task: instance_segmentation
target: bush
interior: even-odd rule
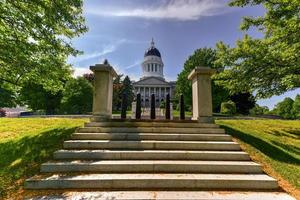
[[[221,113],[224,114],[232,115],[236,113],[236,106],[234,102],[230,101],[226,102],[223,102],[221,105]]]
[[[261,115],[268,114],[269,110],[268,107],[264,106],[262,106],[262,107],[257,104],[256,103],[255,107],[250,110],[250,115],[254,115],[253,116],[257,115]]]
[[[0,117],[5,117],[6,115],[6,111],[0,108]]]
[[[292,109],[291,111],[294,118],[295,119],[300,119],[300,95],[298,94],[295,99],[293,105]]]
[[[276,115],[283,117],[285,119],[292,119],[294,118],[294,114],[293,116],[292,112],[294,101],[294,100],[288,97],[286,98],[282,101],[275,105],[275,107],[273,111],[277,114]]]
[[[160,109],[165,109],[166,104],[165,101],[161,101],[160,104]]]

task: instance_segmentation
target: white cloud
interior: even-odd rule
[[[184,21],[191,20],[197,20],[204,16],[212,16],[222,14],[226,11],[224,9],[227,5],[225,0],[171,0],[169,1],[162,1],[161,5],[156,5],[132,8],[122,8],[112,7],[104,9],[95,8],[95,7],[91,8],[87,8],[87,13],[92,14],[105,16],[128,17],[135,17],[151,19],[168,19]]]
[[[125,67],[123,68],[127,69],[125,70],[130,69],[137,66],[141,65],[141,61],[137,60],[139,61],[136,61],[132,64]]]
[[[73,77],[76,77],[84,75],[83,74],[91,73],[93,72],[88,69],[90,68],[83,68],[77,67],[73,67],[74,72],[73,73]]]
[[[99,57],[101,57],[108,54],[113,52],[117,50],[118,47],[122,44],[126,42],[126,39],[122,39],[115,42],[104,46],[101,51],[95,52],[93,53],[85,54],[75,57],[71,57],[69,58],[69,62],[74,64],[75,63],[76,63],[88,60]]]

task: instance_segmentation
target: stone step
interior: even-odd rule
[[[106,140],[70,140],[64,142],[63,147],[66,149],[127,149],[160,150],[241,150],[240,146],[236,142],[228,141],[162,141],[150,140],[132,141],[126,140],[128,141]]]
[[[129,121],[125,121],[121,122],[116,121],[114,122],[89,122],[85,123],[85,127],[163,127],[182,128],[218,128],[219,126],[215,124],[205,123],[185,122],[180,123],[176,122],[169,122],[171,121],[163,122],[158,122],[154,121],[148,122],[141,122],[137,121],[133,122]]]
[[[49,200],[53,199],[58,200],[96,200],[94,199],[101,200],[159,200],[297,200],[286,193],[282,192],[274,191],[266,191],[268,192],[260,191],[218,191],[183,191],[185,190],[177,191],[151,191],[91,191],[85,192],[81,191],[73,192],[65,192],[62,194],[55,195],[41,196],[25,199],[28,200]]]
[[[25,189],[109,189],[113,190],[128,189],[136,189],[140,190],[145,189],[225,189],[268,190],[278,189],[278,186],[276,180],[264,174],[247,175],[225,174],[150,174],[135,174],[131,173],[129,174],[96,174],[74,175],[54,175],[44,178],[31,178],[26,180],[25,185]]]
[[[183,134],[188,133],[217,134],[225,134],[225,133],[224,129],[218,128],[179,128],[159,127],[86,127],[82,128],[78,128],[76,132],[83,133],[178,133]]]
[[[71,139],[76,140],[109,140],[164,140],[175,141],[173,140],[182,141],[232,141],[232,139],[230,135],[224,134],[175,134],[149,133],[76,133],[72,134]]]
[[[224,174],[227,173],[242,173],[253,174],[262,173],[260,165],[250,161],[201,161],[163,160],[102,160],[100,161],[81,161],[59,162],[50,162],[42,164],[41,168],[41,172],[79,172],[90,173],[94,172],[113,173],[220,173]]]
[[[59,150],[54,153],[54,159],[79,160],[100,160],[98,159],[105,160],[198,160],[233,161],[249,161],[250,159],[249,155],[242,151],[184,151],[152,150],[132,150],[128,151],[120,150]]]

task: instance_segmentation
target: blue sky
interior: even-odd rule
[[[164,75],[167,80],[176,80],[177,75],[182,69],[185,61],[197,48],[208,47],[214,48],[217,41],[222,41],[233,46],[236,40],[243,37],[244,33],[238,29],[243,16],[258,16],[264,14],[264,9],[260,7],[232,8],[227,6],[227,0],[116,0],[84,0],[84,13],[89,31],[82,36],[73,40],[74,46],[85,53],[75,58],[70,58],[69,61],[74,67],[75,72],[74,77],[89,72],[89,66],[102,62],[106,57],[110,63],[118,72],[129,76],[134,80],[138,80],[141,73],[140,63],[142,62],[144,52],[148,47],[153,36],[156,47],[160,50],[164,64]],[[265,105],[271,108],[279,101],[288,96],[293,98],[300,90],[300,89],[279,96],[257,101],[261,105]],[[254,29],[247,33],[254,37],[261,37],[261,34]]]

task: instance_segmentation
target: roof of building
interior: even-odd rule
[[[153,37],[151,43],[150,49],[149,47],[145,52],[144,57],[149,56],[156,56],[161,57],[161,55],[159,51],[154,45]]]
[[[152,76],[150,77],[144,77],[138,81],[133,83],[134,86],[141,85],[146,85],[144,86],[151,85],[166,85],[171,86],[175,84],[173,83],[167,82],[167,81],[160,77],[156,77]]]

